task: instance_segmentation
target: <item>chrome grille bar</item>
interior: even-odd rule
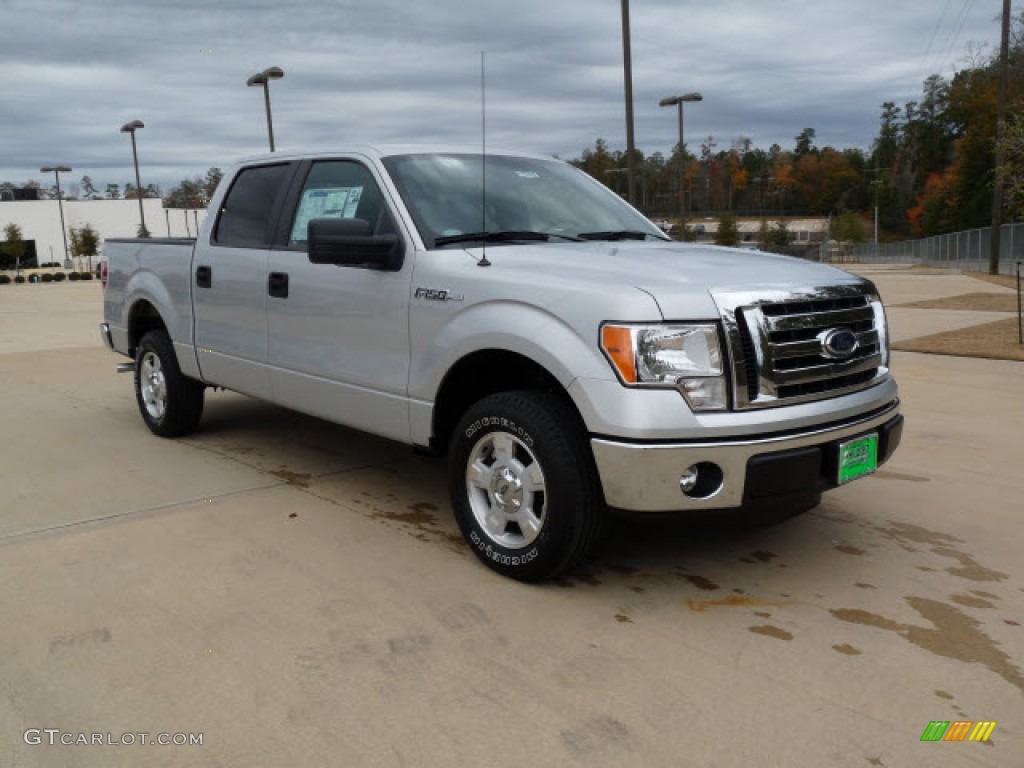
[[[734,292],[712,293],[723,318],[733,379],[734,409],[773,407],[823,399],[861,390],[878,383],[888,376],[882,307],[870,294],[870,285],[846,284],[789,291],[773,289],[758,294]],[[849,331],[857,342],[850,351],[830,346],[835,333]]]

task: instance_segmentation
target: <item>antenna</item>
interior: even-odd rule
[[[481,233],[486,233],[486,112],[485,89],[485,52],[481,50],[481,144],[482,148],[481,157],[482,194],[481,207]],[[491,265],[486,256],[486,235],[482,242],[482,257],[478,262],[478,266],[485,267]]]

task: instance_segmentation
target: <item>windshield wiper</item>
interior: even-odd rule
[[[456,235],[441,236],[434,239],[435,248],[448,244],[475,241],[490,242],[513,241],[519,240],[532,241],[547,241],[551,236],[543,232],[510,230],[508,231],[496,231],[461,233]]]
[[[648,235],[648,233],[632,230],[615,230],[611,231],[602,231],[581,233],[577,236],[582,240],[606,240],[610,241],[621,240],[644,240]]]

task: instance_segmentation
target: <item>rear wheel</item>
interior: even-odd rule
[[[137,401],[142,418],[151,431],[162,437],[173,437],[185,435],[195,431],[202,414],[205,388],[202,383],[184,376],[180,370],[172,343],[165,330],[147,332],[139,342],[136,355],[134,383]]]
[[[600,535],[606,512],[589,445],[576,416],[566,404],[552,395],[529,390],[491,395],[470,408],[455,429],[450,455],[450,492],[457,522],[475,554],[489,567],[503,575],[523,581],[537,581],[556,576],[583,561]]]

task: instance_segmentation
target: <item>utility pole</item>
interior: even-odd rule
[[[997,124],[996,129],[995,177],[993,193],[993,213],[990,243],[991,247],[990,252],[989,272],[993,275],[998,274],[1001,245],[1001,230],[1003,219],[1002,181],[1000,177],[1000,171],[1005,161],[1005,155],[1002,145],[1005,132],[1006,110],[1006,99],[1008,87],[1008,51],[1011,4],[1010,0],[1003,0],[1001,39],[999,71]]]
[[[882,181],[879,175],[881,170],[877,166],[872,172],[876,178],[870,183],[874,188],[874,229],[873,242],[876,247],[876,253],[877,253],[879,226],[879,187]]]
[[[627,150],[627,200],[631,205],[635,205],[635,157],[632,81],[629,11],[629,0],[621,0],[624,70]]]

